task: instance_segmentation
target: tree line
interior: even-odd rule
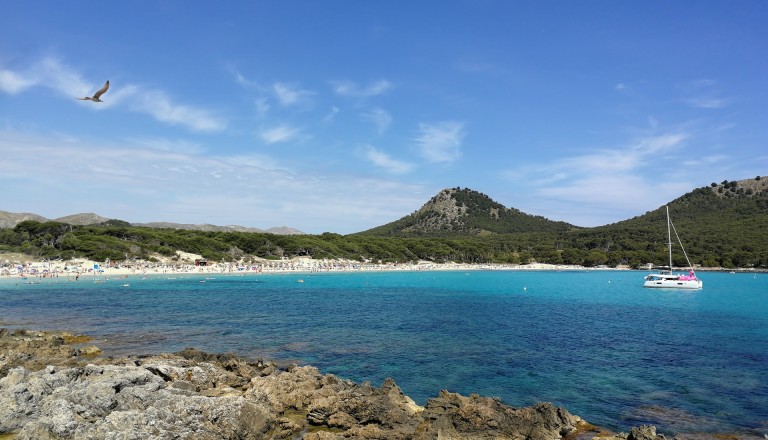
[[[664,265],[667,261],[667,243],[664,223],[642,227],[620,223],[606,227],[577,229],[568,231],[502,234],[487,236],[423,237],[387,237],[325,233],[317,235],[278,235],[266,233],[234,232],[216,232],[138,227],[112,221],[100,225],[78,226],[55,222],[24,221],[12,228],[0,229],[0,251],[19,252],[41,259],[69,259],[83,257],[98,261],[139,259],[156,262],[159,256],[175,258],[177,250],[197,254],[213,261],[251,261],[256,258],[277,259],[305,256],[317,259],[344,259],[385,263],[424,260],[436,262],[527,264],[532,262],[579,265],[589,267],[626,265],[638,268],[648,263]],[[735,268],[740,267],[768,268],[768,230],[763,219],[747,218],[729,223],[726,229],[686,231],[686,250],[693,264],[711,267]],[[678,266],[687,266],[683,254],[677,252],[673,263]]]
[[[383,263],[425,260],[435,262],[527,264],[533,262],[552,264],[580,265],[588,267],[625,265],[638,268],[648,264],[663,265],[668,263],[666,211],[661,207],[640,216],[609,225],[591,228],[581,228],[509,210],[509,218],[497,218],[502,223],[516,222],[529,225],[527,229],[505,233],[492,233],[492,218],[475,216],[462,219],[471,229],[485,229],[484,233],[453,232],[445,227],[415,235],[400,227],[408,217],[388,225],[356,234],[283,235],[245,232],[219,232],[139,227],[120,220],[110,220],[97,225],[78,226],[52,221],[22,221],[12,228],[0,228],[0,262],[3,252],[19,252],[35,258],[67,260],[82,257],[97,261],[138,259],[156,262],[161,257],[176,258],[176,251],[194,253],[213,261],[247,261],[259,258],[275,260],[303,256],[318,259],[343,259]],[[731,182],[725,182],[697,189],[669,203],[669,211],[692,264],[707,267],[768,269],[768,190],[752,191]],[[468,199],[460,201],[469,211],[484,212],[498,207],[486,196],[467,198],[468,191],[459,191],[457,195]],[[685,267],[687,263],[682,253],[675,251],[673,261],[674,266]]]

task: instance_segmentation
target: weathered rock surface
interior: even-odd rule
[[[390,378],[377,388],[367,383],[358,384],[325,374],[310,366],[281,368],[270,362],[250,362],[231,355],[213,355],[190,349],[172,355],[134,356],[116,359],[91,357],[94,347],[83,349],[88,339],[64,333],[9,331],[0,328],[0,437],[17,440],[36,439],[288,439],[301,438],[309,440],[354,439],[536,439],[583,438],[596,430],[564,409],[545,403],[525,408],[512,408],[495,399],[474,395],[467,397],[445,391],[421,408],[408,398]],[[641,427],[613,438],[632,440],[659,440],[654,427]]]

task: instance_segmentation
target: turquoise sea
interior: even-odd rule
[[[768,432],[768,274],[699,273],[705,288],[699,292],[641,288],[644,272],[624,271],[549,272],[517,271],[472,271],[468,272],[381,272],[318,274],[223,275],[131,276],[128,280],[81,277],[76,283],[65,278],[35,279],[40,284],[25,284],[21,279],[0,279],[0,326],[13,328],[60,329],[92,335],[107,354],[136,354],[175,351],[188,347],[318,366],[321,371],[379,386],[386,377],[393,377],[405,393],[422,405],[442,389],[498,397],[511,406],[522,406],[545,400],[561,406],[595,424],[619,430],[645,423],[656,424],[661,432],[741,432],[761,435]]]

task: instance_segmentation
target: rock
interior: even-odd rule
[[[575,431],[580,418],[571,414],[566,410],[547,403],[542,403],[526,408],[515,408],[504,405],[497,399],[473,395],[467,397],[441,390],[439,397],[430,400],[423,413],[423,421],[418,429],[416,439],[429,439],[443,437],[458,439],[509,439],[522,438],[548,440],[561,438],[568,433]]]
[[[91,346],[85,346],[78,349],[77,354],[78,355],[80,356],[91,357],[99,355],[101,353],[101,349],[93,345],[89,345]]]
[[[22,366],[34,370],[41,369],[48,365],[69,366],[74,366],[82,362],[80,349],[68,341],[75,341],[79,343],[87,342],[89,338],[81,337],[77,338],[68,333],[32,332],[25,330],[18,330],[10,331],[6,329],[0,329],[0,377],[4,377],[14,367]]]
[[[90,366],[85,369],[42,370],[34,373],[19,366],[0,382],[0,432],[18,432],[16,439],[93,438],[114,438],[117,432],[123,438],[183,438],[208,439],[231,438],[258,438],[265,429],[268,418],[251,403],[240,397],[211,398],[191,393],[180,393],[172,387],[166,387],[165,381],[145,368],[134,366]]]
[[[472,395],[468,397],[443,390],[422,408],[404,394],[392,379],[388,379],[378,388],[368,383],[359,384],[321,373],[312,366],[292,366],[282,369],[270,362],[250,362],[228,354],[208,354],[191,348],[175,354],[124,357],[117,359],[94,356],[99,349],[81,346],[89,340],[70,334],[0,330],[0,435],[10,433],[15,440],[40,439],[225,439],[283,439],[304,438],[308,440],[373,439],[431,440],[436,439],[506,439],[554,440],[569,435],[580,438],[599,430],[561,408],[545,403],[523,408],[511,407],[496,399]],[[653,426],[640,426],[630,433],[601,438],[619,440],[660,440]]]
[[[655,440],[663,438],[662,436],[657,437],[656,430],[656,426],[646,425],[641,426],[632,428],[627,440]]]

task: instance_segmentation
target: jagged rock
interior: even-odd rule
[[[254,405],[241,397],[206,397],[194,393],[182,392],[167,386],[164,379],[145,368],[136,366],[108,366],[90,365],[85,368],[58,369],[51,367],[34,373],[20,366],[12,370],[9,375],[0,380],[0,432],[18,432],[16,439],[101,438],[114,438],[117,432],[123,438],[148,439],[175,438],[216,439],[223,438],[258,438],[265,429],[268,418]]]
[[[632,428],[627,440],[659,440],[663,439],[663,436],[657,436],[656,431],[656,427],[648,425],[644,425]]]
[[[661,434],[657,435],[655,426],[649,425],[642,425],[637,427],[633,427],[630,433],[620,433],[612,435],[603,435],[599,436],[600,440],[665,440],[665,436]]]
[[[418,430],[417,439],[449,438],[456,439],[512,439],[521,438],[546,440],[559,438],[575,430],[580,418],[571,414],[566,410],[547,403],[541,403],[532,407],[516,408],[506,406],[497,399],[472,395],[467,397],[441,390],[439,397],[429,401],[423,413],[423,421]]]
[[[77,365],[81,360],[80,355],[85,353],[77,346],[90,340],[85,337],[78,337],[66,332],[53,333],[22,330],[9,331],[8,329],[0,329],[0,377],[5,376],[12,368],[23,365],[33,369],[40,369],[48,365],[71,366]],[[92,349],[87,349],[86,352],[90,353]]]
[[[12,433],[15,440],[40,439],[226,439],[301,439],[314,440],[367,439],[421,440],[444,439],[555,440],[572,433],[597,431],[566,410],[544,403],[524,408],[515,408],[503,404],[500,400],[472,395],[468,397],[444,391],[422,408],[405,395],[391,378],[377,388],[367,383],[359,384],[321,373],[312,366],[293,366],[283,369],[265,361],[251,362],[227,354],[217,355],[188,349],[176,354],[125,357],[120,359],[83,357],[79,346],[88,339],[60,333],[28,332],[10,332],[0,329],[0,434]],[[632,440],[659,440],[654,427],[642,426],[612,438]]]

